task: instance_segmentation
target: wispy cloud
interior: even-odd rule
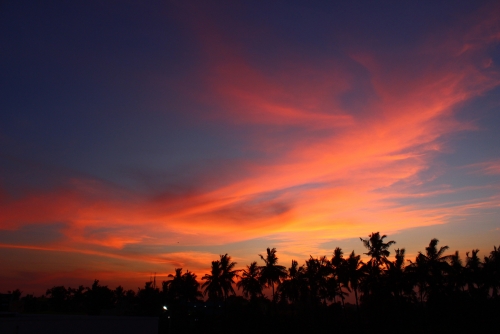
[[[230,38],[206,17],[195,27],[206,62],[195,81],[204,88],[189,95],[214,112],[192,111],[198,121],[234,127],[245,143],[238,158],[214,162],[215,167],[204,168],[205,160],[195,161],[200,165],[192,173],[202,184],[181,185],[174,191],[166,187],[142,192],[93,177],[84,178],[78,173],[50,188],[27,189],[17,196],[0,187],[0,231],[17,231],[28,225],[62,224],[57,239],[41,244],[7,242],[0,244],[1,248],[75,253],[132,262],[135,269],[145,262],[155,268],[164,265],[161,275],[176,267],[206,271],[215,253],[176,250],[177,244],[211,246],[273,236],[284,254],[308,254],[321,249],[320,244],[333,239],[351,238],[365,235],[375,229],[390,232],[448,222],[451,216],[466,215],[471,211],[500,206],[498,196],[492,195],[450,200],[446,195],[464,193],[471,188],[435,182],[448,166],[436,166],[436,158],[450,147],[445,137],[463,131],[476,130],[476,125],[455,118],[455,109],[463,103],[479,96],[500,85],[498,66],[488,57],[486,49],[499,41],[498,11],[496,7],[468,19],[468,30],[458,29],[463,21],[436,35],[430,35],[399,53],[350,45],[328,58],[319,58],[316,64],[293,57],[272,69],[256,65],[245,49],[232,44]],[[500,175],[500,160],[494,160],[468,166],[489,175]],[[172,247],[167,251],[149,256],[141,247],[147,245]],[[430,197],[440,199],[436,203],[410,202],[404,200]],[[362,84],[352,68],[363,74]],[[130,252],[130,246],[137,246],[136,253]],[[223,172],[213,174],[218,165]]]
[[[497,160],[493,160],[479,163],[471,164],[464,167],[470,170],[471,170],[471,172],[480,174],[493,175],[499,175],[500,173],[500,161],[498,158]]]

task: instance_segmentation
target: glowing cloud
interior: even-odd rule
[[[351,43],[328,57],[319,57],[315,63],[291,57],[273,67],[260,66],[245,49],[233,44],[227,34],[208,18],[198,13],[199,22],[191,27],[196,34],[204,62],[196,79],[197,87],[186,99],[194,99],[211,112],[192,111],[196,122],[231,127],[243,144],[235,158],[212,162],[217,167],[224,168],[223,177],[204,167],[206,159],[192,159],[199,168],[189,172],[200,184],[181,185],[174,191],[169,188],[143,191],[91,176],[76,176],[59,185],[45,189],[27,189],[17,196],[0,187],[0,232],[21,233],[26,226],[45,226],[52,237],[30,243],[21,238],[1,243],[0,249],[76,254],[94,259],[81,265],[87,268],[95,266],[94,273],[107,277],[106,262],[115,261],[112,270],[136,277],[154,272],[163,278],[175,267],[204,272],[226,245],[260,238],[275,242],[286,262],[295,254],[309,254],[326,251],[321,244],[331,240],[357,237],[378,230],[390,233],[415,227],[448,223],[450,219],[477,209],[499,207],[498,188],[487,195],[457,200],[446,196],[466,193],[469,188],[436,181],[450,167],[436,161],[439,156],[453,149],[449,135],[477,129],[476,123],[458,118],[455,113],[463,104],[483,95],[500,85],[500,71],[486,50],[499,42],[498,5],[466,19],[467,29],[456,29],[464,24],[461,20],[447,30],[413,43],[403,50],[375,50]],[[494,160],[473,165],[485,174],[500,175],[500,161]],[[77,266],[69,269],[66,275],[92,277]],[[257,257],[253,253],[236,255],[241,265]],[[20,264],[8,263],[12,271],[19,271]],[[54,281],[48,274],[40,278],[40,282]],[[436,204],[417,200],[439,198]],[[177,184],[173,177],[165,183]]]

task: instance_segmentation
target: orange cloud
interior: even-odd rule
[[[325,251],[317,245],[328,240],[357,237],[378,229],[387,233],[414,227],[446,223],[451,216],[464,215],[473,210],[500,206],[498,196],[446,202],[435,205],[402,204],[401,199],[433,196],[463,191],[446,185],[431,190],[413,191],[427,181],[420,175],[432,167],[436,156],[448,147],[442,136],[461,131],[474,129],[474,125],[455,120],[454,111],[457,106],[498,86],[500,78],[492,63],[483,56],[485,48],[499,39],[499,28],[492,23],[497,10],[478,18],[471,31],[462,33],[453,29],[430,39],[402,60],[393,55],[374,54],[361,50],[348,50],[350,61],[369,73],[369,83],[375,97],[359,110],[343,102],[342,97],[357,86],[352,74],[336,59],[320,64],[307,64],[290,61],[271,73],[252,66],[245,57],[209,30],[203,34],[210,67],[202,81],[210,88],[209,93],[199,98],[216,106],[219,112],[206,118],[242,127],[250,125],[259,128],[248,140],[248,150],[261,153],[264,161],[241,160],[234,164],[242,169],[227,172],[238,176],[237,181],[216,183],[222,185],[175,194],[139,195],[132,190],[96,180],[73,179],[70,183],[56,190],[31,192],[19,198],[12,198],[0,189],[0,229],[15,230],[27,224],[65,223],[64,238],[45,246],[32,245],[2,244],[2,248],[70,252],[132,262],[134,268],[142,268],[146,262],[163,277],[175,267],[205,271],[218,254],[210,252],[169,250],[158,255],[132,254],[126,250],[131,245],[178,246],[212,246],[259,238],[275,239],[284,252],[308,254]],[[480,166],[487,174],[500,174],[500,162],[494,161]],[[204,175],[208,181],[214,176]]]

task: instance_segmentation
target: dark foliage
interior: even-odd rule
[[[119,286],[114,291],[95,280],[91,287],[80,286],[76,288],[55,286],[47,290],[45,295],[38,297],[31,295],[23,296],[19,289],[0,295],[3,305],[12,305],[27,313],[49,313],[160,316],[160,333],[182,333],[193,332],[224,333],[237,331],[241,333],[305,332],[328,333],[335,331],[346,333],[424,333],[499,330],[495,320],[500,308],[500,247],[495,247],[488,255],[480,258],[478,249],[471,250],[462,261],[458,252],[447,254],[448,246],[439,246],[438,239],[432,239],[424,252],[419,252],[414,260],[405,260],[405,249],[394,249],[395,256],[391,261],[389,247],[396,243],[377,233],[370,234],[368,239],[361,239],[369,257],[365,264],[353,251],[346,258],[341,248],[335,248],[331,260],[325,256],[317,258],[311,256],[302,266],[294,259],[288,269],[278,264],[275,248],[268,248],[265,255],[258,255],[265,265],[259,267],[255,261],[243,270],[234,270],[236,263],[226,254],[212,262],[211,272],[203,276],[202,286],[194,273],[178,268],[158,289],[155,279],[148,282],[136,292]],[[271,289],[271,298],[265,298],[263,287]],[[354,305],[347,303],[346,296],[353,294]],[[236,296],[234,286],[242,290],[243,296]]]

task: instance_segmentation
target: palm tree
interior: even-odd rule
[[[341,248],[337,247],[334,251],[332,259],[330,263],[337,287],[336,287],[335,291],[337,291],[341,298],[342,304],[344,307],[344,296],[345,294],[342,290],[342,286],[346,286],[348,289],[348,281],[346,271],[346,261],[343,257],[343,252]],[[335,299],[335,294],[334,297]]]
[[[499,294],[500,288],[500,245],[498,248],[494,245],[494,250],[490,252],[490,254],[487,258],[485,255],[483,264],[484,280],[485,286],[488,290],[488,293],[491,289],[492,297],[497,298]]]
[[[471,256],[469,256],[470,252],[466,252],[466,260],[465,271],[467,283],[467,287],[468,291],[471,295],[476,296],[480,294],[483,286],[482,281],[482,263],[480,259],[476,254],[480,251],[477,249],[471,251]]]
[[[450,265],[448,275],[448,287],[452,293],[457,293],[463,291],[463,287],[465,284],[463,277],[463,272],[464,268],[462,262],[459,255],[459,251],[457,251],[452,255],[450,257]]]
[[[428,296],[428,297],[441,295],[443,291],[444,286],[443,282],[444,278],[443,274],[449,271],[448,260],[452,259],[450,255],[443,255],[448,248],[448,246],[444,246],[437,249],[438,239],[432,239],[426,249],[426,253],[425,255],[420,252],[418,254],[415,262],[411,262],[409,270],[415,278],[417,277],[421,301],[423,304],[423,297],[424,291]]]
[[[178,300],[181,298],[182,294],[183,283],[182,280],[182,268],[176,268],[175,271],[175,275],[169,274],[168,277],[173,278],[172,280],[164,281],[162,284],[163,291],[167,296],[170,300]]]
[[[381,265],[385,264],[386,268],[390,262],[387,258],[390,254],[389,250],[388,250],[391,245],[395,244],[395,241],[383,242],[387,235],[380,236],[379,232],[373,233],[369,235],[369,239],[360,239],[367,250],[368,248],[368,253],[363,253],[372,257],[363,267],[366,274],[361,286],[363,290],[363,298],[367,301],[373,299],[376,295],[379,302],[382,295],[383,290],[382,281],[382,270]]]
[[[267,253],[265,257],[259,253],[260,258],[264,261],[265,265],[260,267],[259,267],[261,274],[261,279],[267,286],[272,288],[272,297],[273,303],[275,300],[275,289],[274,287],[275,283],[279,283],[282,278],[286,277],[286,269],[284,266],[278,265],[278,259],[276,255],[276,248],[267,248]]]
[[[337,282],[332,280],[328,281],[331,271],[330,264],[326,257],[316,258],[311,257],[306,262],[304,273],[304,278],[307,285],[308,286],[309,300],[312,305],[318,304],[320,299],[324,300],[333,298],[337,293]]]
[[[220,255],[220,259],[219,263],[221,271],[221,275],[220,280],[224,294],[224,299],[227,299],[229,293],[235,294],[233,287],[235,277],[238,277],[238,272],[241,270],[234,270],[234,268],[237,263],[231,261],[231,257],[227,253],[224,255]]]
[[[395,261],[387,263],[387,269],[385,272],[385,282],[388,288],[396,300],[396,303],[400,303],[405,296],[414,296],[413,285],[408,279],[405,273],[405,268],[404,264],[405,260],[405,248],[401,249],[395,249]]]
[[[442,254],[450,247],[446,246],[442,246],[438,251],[437,249],[437,245],[439,242],[439,240],[434,238],[430,242],[428,247],[426,247],[426,257],[429,262],[442,263],[447,262],[445,261],[451,257],[449,255],[445,256]]]
[[[368,239],[364,239],[360,238],[364,246],[368,249],[368,253],[363,253],[372,257],[371,261],[375,262],[374,264],[379,266],[383,263],[387,263],[387,258],[390,254],[389,250],[388,250],[391,245],[395,244],[395,241],[390,241],[384,244],[384,240],[387,236],[386,235],[380,236],[380,232],[372,233]]]
[[[426,246],[426,251],[425,262],[429,270],[428,275],[428,281],[429,291],[431,295],[442,294],[444,274],[443,274],[447,272],[449,268],[448,260],[452,257],[449,255],[444,255],[444,252],[450,247],[446,246],[443,246],[437,249],[438,239],[432,239],[427,248]]]
[[[256,297],[262,295],[262,285],[259,278],[260,276],[260,271],[258,265],[257,267],[257,262],[254,261],[245,269],[242,272],[241,278],[236,285],[239,290],[241,288],[243,293],[246,298],[250,297],[250,300],[255,300]]]
[[[211,272],[210,274],[205,274],[202,278],[202,280],[206,280],[201,287],[205,289],[203,293],[205,296],[208,295],[209,299],[214,300],[223,299],[224,295],[223,285],[221,281],[222,270],[220,265],[220,261],[212,261]]]
[[[197,276],[197,275],[187,270],[182,276],[183,284],[183,288],[182,290],[183,294],[183,298],[189,302],[197,301],[199,297],[203,297],[199,289],[200,283],[196,280]]]
[[[293,303],[298,301],[300,297],[300,294],[304,287],[304,273],[305,271],[303,266],[298,267],[298,262],[292,259],[291,267],[288,268],[286,277],[280,285],[279,290],[282,299],[286,299],[290,302]]]
[[[236,294],[232,286],[235,283],[234,278],[239,276],[237,274],[240,270],[234,270],[236,263],[231,261],[231,257],[227,254],[223,255],[220,255],[220,261],[212,261],[211,273],[206,275],[201,279],[206,281],[201,288],[205,288],[204,295],[208,295],[210,299],[222,299],[226,300],[229,293]]]
[[[199,289],[200,284],[196,279],[196,275],[188,270],[182,275],[182,268],[175,268],[175,275],[169,274],[168,277],[174,278],[171,280],[163,282],[163,292],[166,296],[168,300],[173,301],[182,301],[192,302],[198,300],[202,295]]]
[[[419,295],[420,302],[423,307],[424,303],[424,298],[427,294],[427,290],[428,268],[425,260],[425,256],[419,253],[414,262],[409,260],[410,264],[405,271],[408,275],[409,278],[413,285],[415,285],[418,287]]]
[[[356,304],[357,308],[359,312],[358,295],[359,284],[364,275],[363,267],[364,263],[360,260],[360,256],[355,254],[354,249],[346,260],[346,275],[348,283],[355,294]]]

